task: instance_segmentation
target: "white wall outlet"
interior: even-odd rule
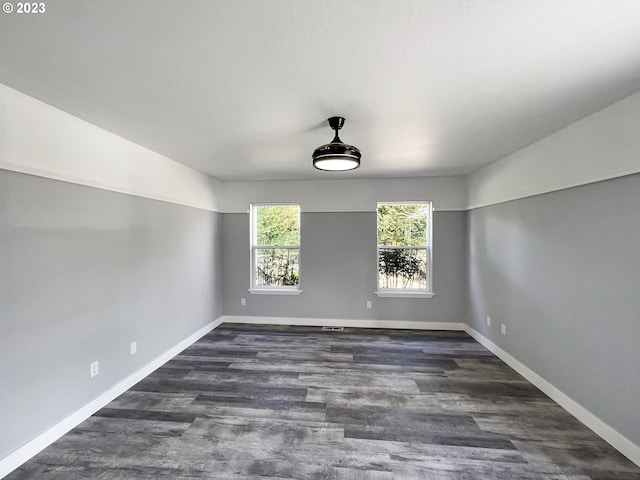
[[[246,304],[246,298],[241,298],[240,301],[241,306],[245,306]]]
[[[488,316],[486,318],[486,324],[487,326],[491,326],[491,318],[492,317]]]
[[[506,335],[506,326],[507,325],[503,324],[501,326],[501,333],[502,335]]]
[[[372,303],[371,301],[367,301],[366,303],[366,307],[367,309],[371,309],[372,307]]]
[[[130,344],[130,355],[135,355],[137,352],[137,342],[135,341]]]
[[[99,362],[97,361],[90,363],[90,376],[91,378],[97,376],[99,373]]]

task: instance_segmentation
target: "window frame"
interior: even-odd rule
[[[379,297],[420,298],[430,298],[435,295],[433,285],[433,202],[426,200],[412,201],[382,201],[376,203],[376,288],[375,295]],[[399,245],[390,246],[378,244],[378,208],[382,205],[425,205],[427,213],[426,232],[425,238],[426,242],[426,246]],[[426,250],[427,262],[426,278],[427,284],[427,288],[388,288],[380,287],[380,273],[379,262],[381,249]]]
[[[250,288],[247,290],[252,294],[292,295],[298,295],[302,293],[300,286],[301,272],[301,236],[302,232],[301,225],[301,204],[292,202],[272,202],[270,203],[251,203],[249,206],[250,228]],[[290,245],[281,246],[277,245],[257,245],[257,208],[268,206],[298,206],[298,219],[299,237],[298,244],[294,246]],[[281,286],[273,285],[260,286],[256,285],[256,253],[261,249],[298,250],[298,285],[285,285]]]

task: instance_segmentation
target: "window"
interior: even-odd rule
[[[251,293],[266,293],[299,294],[299,263],[300,241],[300,206],[296,204],[252,204],[251,209]]]
[[[377,221],[378,287],[377,296],[388,296],[428,297],[432,296],[431,273],[432,255],[431,248],[431,237],[432,211],[431,202],[412,202],[410,203],[379,203],[377,209]]]

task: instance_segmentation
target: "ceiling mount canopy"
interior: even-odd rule
[[[346,171],[358,168],[360,164],[361,153],[359,149],[353,146],[343,143],[338,136],[338,131],[344,126],[345,118],[336,116],[328,119],[329,125],[335,132],[335,136],[331,143],[326,144],[316,148],[312,155],[313,161],[313,166],[317,169],[325,171]]]

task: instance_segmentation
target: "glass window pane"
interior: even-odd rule
[[[299,249],[284,249],[270,248],[268,249],[255,249],[255,286],[297,286],[299,283]]]
[[[296,246],[300,244],[300,210],[299,205],[265,205],[265,206],[255,206],[257,245],[262,246],[272,245],[275,246]]]
[[[378,207],[377,223],[378,227],[378,244],[389,246],[427,246],[427,240],[426,236],[427,228],[427,221],[429,204],[424,203],[422,204],[379,204]]]
[[[379,262],[378,288],[403,289],[427,289],[427,276],[428,266],[427,261],[428,257],[426,249],[391,249],[379,248]]]

